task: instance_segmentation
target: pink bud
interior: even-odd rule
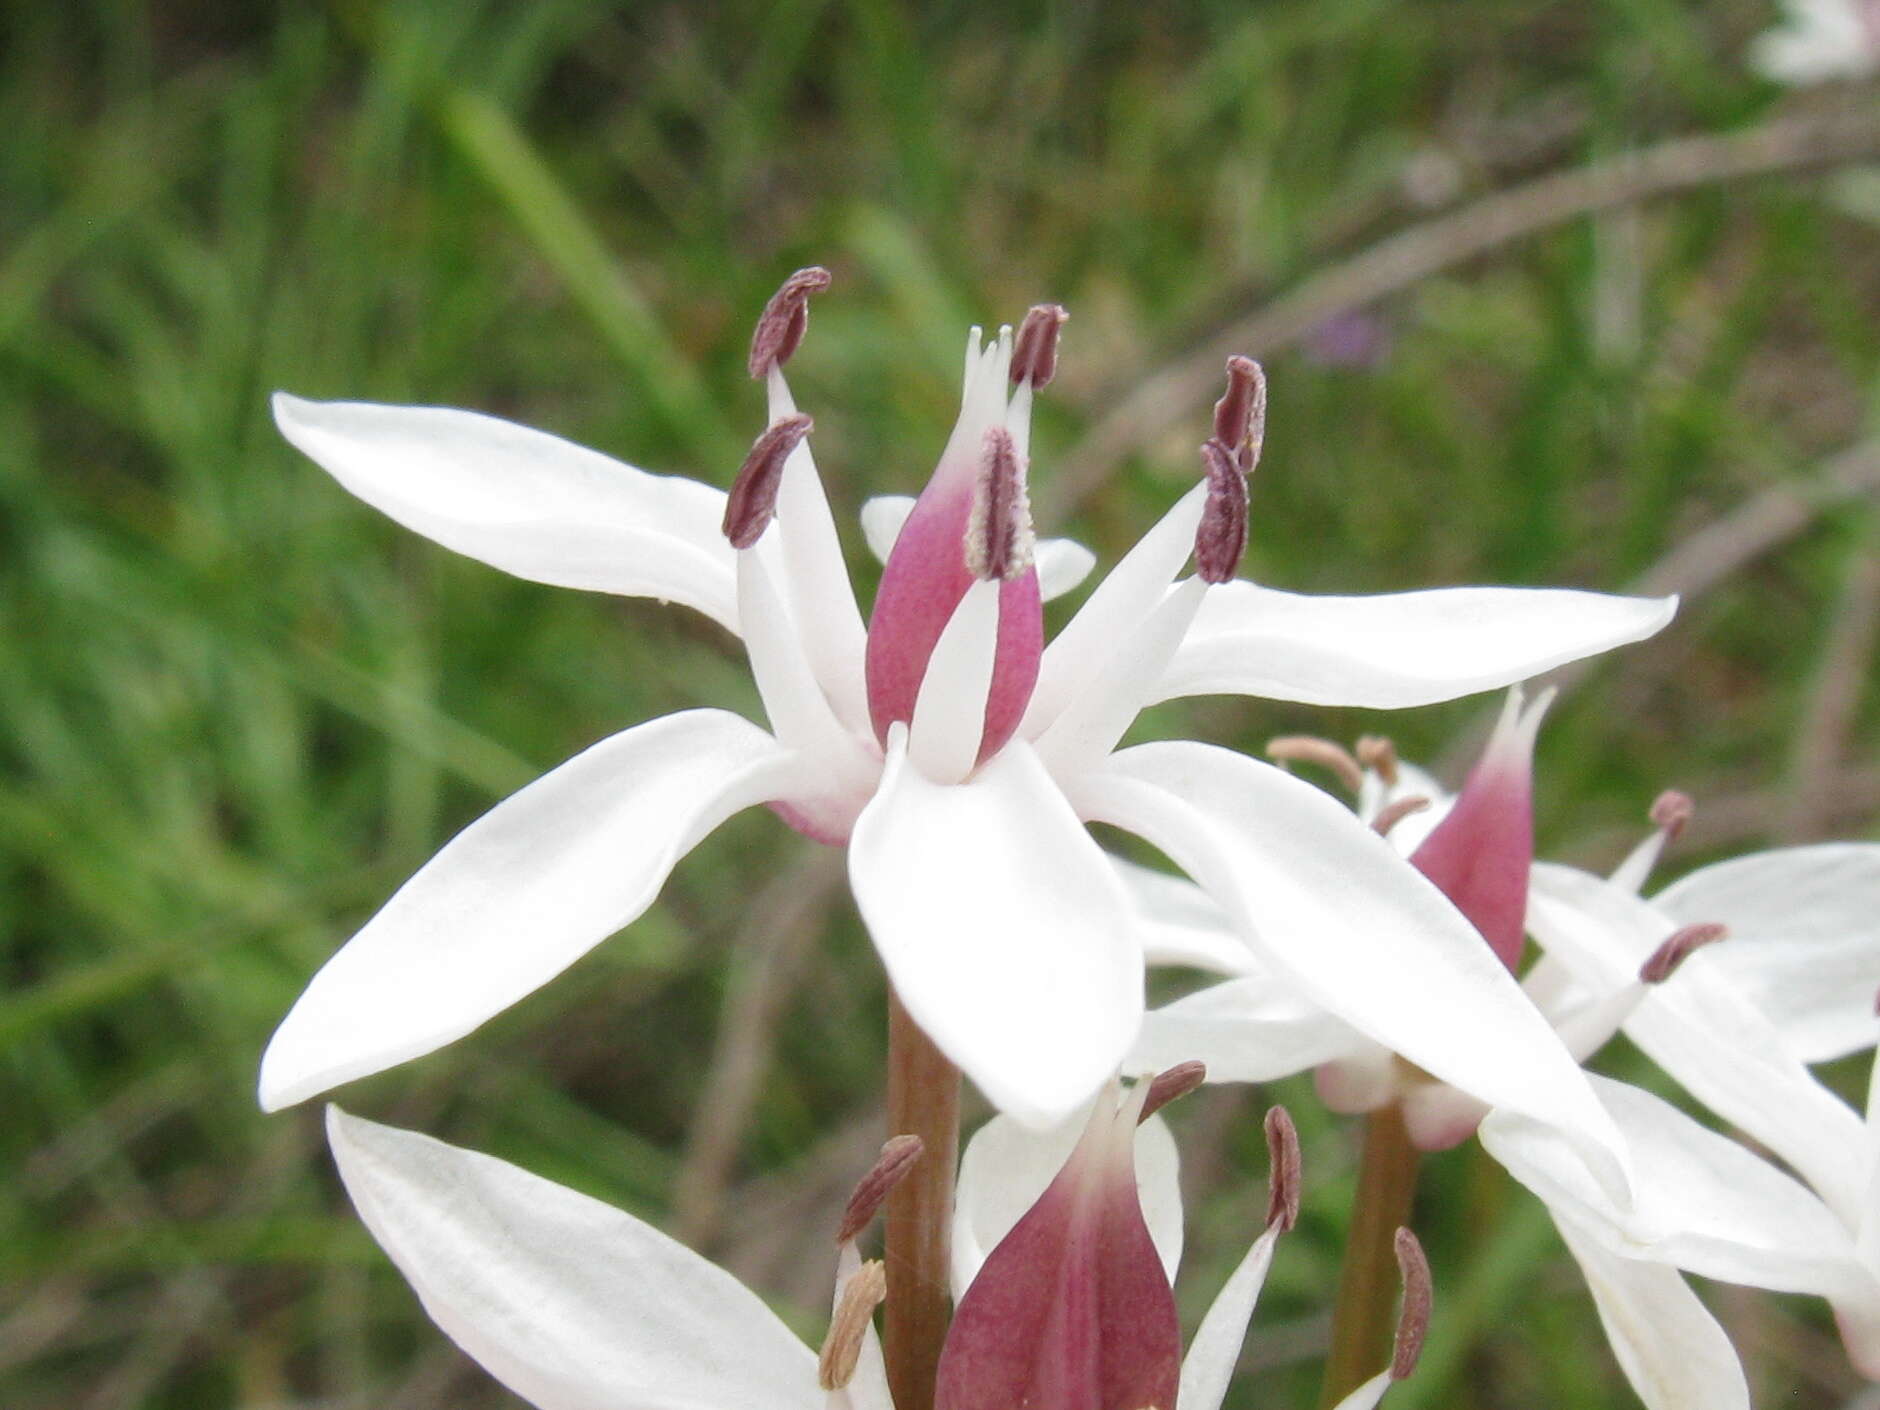
[[[1180,1335],[1173,1295],[1140,1209],[1134,1166],[1134,1128],[1147,1083],[1119,1105],[1108,1095],[1101,1097],[1078,1146],[1054,1182],[991,1254],[958,1306],[939,1363],[934,1410],[993,1410],[994,1406],[1033,1410],[1138,1410],[1174,1406],[1180,1375]]]
[[[1412,855],[1410,861],[1441,889],[1481,934],[1511,972],[1518,966],[1522,951],[1529,878],[1533,857],[1532,788],[1532,753],[1539,722],[1553,696],[1550,690],[1524,711],[1522,692],[1516,687],[1483,754],[1449,812]]]

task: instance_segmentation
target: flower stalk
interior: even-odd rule
[[[885,1254],[887,1284],[882,1316],[883,1347],[888,1379],[896,1410],[932,1410],[936,1373],[950,1318],[950,1235],[957,1163],[961,1082],[959,1072],[913,1020],[891,988],[889,996],[888,1120],[891,1133],[918,1136],[925,1154],[889,1195],[886,1207]]]
[[[1367,1116],[1358,1179],[1333,1315],[1331,1341],[1319,1402],[1320,1410],[1329,1410],[1391,1359],[1399,1281],[1397,1231],[1408,1223],[1421,1157],[1409,1138],[1400,1105],[1394,1102]]]

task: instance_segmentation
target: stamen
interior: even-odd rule
[[[1372,827],[1381,836],[1388,836],[1393,827],[1404,818],[1426,810],[1431,806],[1431,799],[1421,795],[1409,795],[1393,801],[1382,808],[1373,820]]]
[[[1282,1106],[1273,1106],[1267,1113],[1264,1123],[1270,1161],[1267,1224],[1283,1233],[1290,1231],[1297,1223],[1301,1199],[1301,1155],[1296,1129],[1288,1111]]]
[[[1010,381],[1015,385],[1028,382],[1035,388],[1043,388],[1055,375],[1060,328],[1068,318],[1066,310],[1058,304],[1042,304],[1031,307],[1017,334],[1009,370]]]
[[[891,1191],[909,1172],[922,1155],[924,1148],[920,1137],[909,1133],[890,1138],[883,1146],[875,1164],[856,1186],[848,1202],[837,1233],[837,1244],[845,1244],[853,1240],[870,1224]]]
[[[1730,934],[1726,925],[1712,922],[1690,924],[1675,931],[1660,944],[1640,967],[1639,980],[1646,984],[1660,984],[1669,979],[1689,956],[1699,949],[1726,938]]]
[[[1003,427],[991,427],[984,435],[965,541],[966,565],[975,577],[985,581],[1014,579],[1032,567],[1035,539],[1023,470],[1011,433]]]
[[[1194,551],[1197,573],[1205,582],[1218,585],[1233,579],[1246,546],[1248,531],[1248,482],[1233,453],[1218,440],[1210,440],[1200,449],[1207,472],[1208,493],[1196,534]]]
[[[813,419],[800,413],[781,418],[758,437],[739,470],[727,498],[722,530],[735,548],[745,549],[757,542],[773,518],[784,462],[813,427]]]
[[[1360,790],[1363,780],[1359,761],[1334,741],[1314,736],[1290,735],[1272,738],[1266,745],[1266,753],[1269,758],[1281,761],[1314,764],[1335,773],[1343,784],[1354,794]]]
[[[818,1377],[822,1390],[834,1391],[846,1388],[854,1376],[865,1337],[875,1308],[886,1298],[885,1268],[881,1261],[871,1260],[864,1263],[844,1284],[819,1356]]]
[[[1214,408],[1214,438],[1231,451],[1238,452],[1244,447],[1251,451],[1243,470],[1250,472],[1257,462],[1263,437],[1267,395],[1264,374],[1260,364],[1245,356],[1233,355],[1226,362],[1228,387]]]
[[[826,289],[832,281],[829,271],[821,267],[813,266],[798,271],[788,277],[768,302],[759,318],[754,331],[748,363],[750,377],[761,380],[767,376],[771,368],[786,363],[798,347],[806,331],[808,296]]]
[[[1659,795],[1651,807],[1649,816],[1653,825],[1665,831],[1668,841],[1674,841],[1689,823],[1694,813],[1694,803],[1690,796],[1678,790],[1666,790]]]
[[[1402,1305],[1396,1331],[1390,1373],[1392,1381],[1406,1380],[1413,1372],[1420,1356],[1427,1332],[1433,1306],[1433,1284],[1426,1255],[1414,1233],[1401,1226],[1395,1233],[1394,1247],[1403,1285]]]
[[[1357,740],[1355,750],[1357,759],[1366,770],[1375,771],[1387,786],[1395,786],[1399,778],[1398,757],[1392,740],[1386,736],[1366,735]]]
[[[1157,1074],[1151,1081],[1147,1095],[1138,1116],[1138,1123],[1146,1120],[1167,1104],[1195,1090],[1206,1080],[1206,1065],[1199,1061],[1187,1061]]]

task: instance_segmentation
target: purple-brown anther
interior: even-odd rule
[[[837,1244],[845,1244],[855,1239],[870,1224],[891,1191],[909,1172],[922,1155],[924,1148],[920,1137],[908,1133],[890,1138],[882,1147],[876,1163],[856,1186],[847,1204],[836,1238]]]
[[[1728,928],[1723,923],[1692,923],[1676,930],[1662,942],[1644,962],[1639,971],[1639,981],[1652,985],[1661,984],[1670,978],[1691,954],[1728,936]]]
[[[1269,1197],[1266,1223],[1284,1233],[1289,1232],[1297,1223],[1300,1209],[1302,1176],[1300,1146],[1295,1126],[1286,1107],[1276,1106],[1269,1109],[1263,1123],[1269,1151]]]
[[[722,530],[733,546],[741,551],[755,544],[772,521],[785,462],[813,427],[812,418],[794,413],[775,422],[758,437],[739,470],[727,498]]]
[[[1058,304],[1042,304],[1031,307],[1015,338],[1008,379],[1014,386],[1028,382],[1035,388],[1043,388],[1055,375],[1060,328],[1068,318],[1066,310]]]
[[[1357,759],[1364,769],[1375,772],[1387,786],[1395,786],[1399,778],[1398,757],[1393,741],[1386,736],[1365,735],[1356,742],[1355,751]]]
[[[1649,813],[1652,824],[1666,833],[1667,841],[1675,841],[1690,821],[1694,813],[1694,803],[1690,796],[1678,790],[1665,790],[1654,800]]]
[[[1244,473],[1249,473],[1257,464],[1263,439],[1267,396],[1264,372],[1258,363],[1244,356],[1234,355],[1227,360],[1228,387],[1214,408],[1214,438],[1232,454]]]
[[[1272,738],[1266,745],[1266,753],[1269,758],[1280,761],[1313,764],[1331,771],[1354,794],[1361,788],[1363,780],[1360,764],[1349,752],[1333,741],[1315,736],[1291,735]]]
[[[1008,581],[1032,568],[1035,539],[1024,473],[1011,433],[1003,427],[988,428],[982,440],[979,469],[966,531],[965,548],[967,569],[981,581]]]
[[[1138,1123],[1145,1121],[1166,1105],[1192,1092],[1204,1083],[1206,1076],[1206,1065],[1198,1060],[1191,1060],[1165,1070],[1150,1080],[1148,1092],[1138,1117]]]
[[[842,1286],[828,1332],[820,1352],[818,1367],[819,1384],[825,1392],[844,1389],[853,1378],[874,1309],[884,1300],[886,1293],[885,1266],[878,1260],[863,1262]]]
[[[1431,799],[1421,795],[1408,795],[1397,799],[1384,806],[1373,819],[1371,828],[1381,836],[1388,836],[1392,829],[1406,817],[1425,811],[1431,806]]]
[[[759,318],[753,336],[747,368],[753,379],[764,379],[773,366],[780,366],[787,362],[800,344],[806,330],[809,295],[826,289],[833,278],[825,268],[813,266],[798,271],[788,277],[769,301]]]
[[[1100,1098],[1076,1149],[1052,1184],[992,1252],[957,1307],[939,1362],[934,1410],[1136,1410],[1174,1406],[1180,1376],[1181,1342],[1173,1294],[1141,1210],[1134,1166],[1135,1117],[1147,1090],[1141,1085],[1119,1104],[1113,1091]]]
[[[1196,533],[1194,551],[1196,571],[1205,582],[1216,585],[1233,580],[1248,541],[1248,483],[1233,454],[1220,441],[1210,439],[1201,449],[1207,476],[1207,497]]]
[[[1433,1305],[1433,1284],[1426,1256],[1418,1239],[1408,1228],[1400,1227],[1395,1233],[1394,1246],[1403,1286],[1402,1305],[1395,1335],[1390,1373],[1392,1380],[1399,1381],[1406,1379],[1412,1374],[1419,1359],[1427,1333]]]

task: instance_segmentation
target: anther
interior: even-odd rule
[[[1288,1232],[1296,1225],[1300,1210],[1301,1190],[1301,1160],[1298,1136],[1288,1111],[1282,1106],[1273,1106],[1267,1113],[1264,1124],[1270,1160],[1267,1224],[1282,1233]]]
[[[1690,796],[1678,790],[1666,790],[1655,799],[1650,810],[1650,820],[1654,826],[1665,831],[1668,841],[1675,841],[1690,821],[1694,813],[1694,803]]]
[[[967,529],[965,547],[967,569],[981,580],[1008,580],[1019,576],[1032,566],[1035,538],[1023,471],[1011,433],[1002,427],[988,428],[982,443],[979,467]]]
[[[1264,434],[1267,394],[1264,373],[1261,365],[1246,356],[1236,355],[1228,359],[1226,365],[1228,384],[1226,391],[1214,408],[1214,438],[1235,455],[1244,473],[1250,473],[1258,461]]]
[[[1192,1060],[1172,1067],[1158,1074],[1150,1081],[1149,1090],[1138,1118],[1140,1123],[1171,1102],[1190,1093],[1204,1083],[1206,1075],[1205,1063]]]
[[[846,1388],[854,1376],[865,1337],[875,1308],[886,1298],[885,1268],[881,1261],[871,1260],[864,1263],[843,1285],[819,1358],[818,1371],[819,1384],[825,1392]]]
[[[837,1234],[837,1244],[845,1244],[855,1239],[871,1222],[891,1191],[908,1173],[923,1154],[923,1144],[920,1137],[909,1133],[890,1138],[883,1146],[875,1164],[856,1186],[845,1209]]]
[[[1029,381],[1034,388],[1043,388],[1055,375],[1060,328],[1068,318],[1067,311],[1057,304],[1040,304],[1029,310],[1016,336],[1009,371],[1009,379],[1015,386]]]
[[[739,470],[727,498],[722,531],[736,549],[745,549],[757,542],[773,518],[784,462],[814,426],[811,417],[792,413],[773,424],[757,438]]]
[[[806,330],[809,295],[825,290],[833,280],[828,270],[813,266],[798,271],[787,278],[766,305],[757,322],[749,354],[748,369],[752,379],[764,379],[772,367],[786,363],[798,347]]]
[[[1641,965],[1638,976],[1642,983],[1655,985],[1667,981],[1693,952],[1728,937],[1728,927],[1718,922],[1688,924],[1675,931],[1663,941]]]
[[[1394,1246],[1403,1286],[1402,1303],[1395,1336],[1390,1373],[1392,1381],[1405,1380],[1412,1374],[1419,1359],[1427,1332],[1433,1306],[1433,1285],[1427,1258],[1417,1238],[1408,1228],[1400,1227],[1395,1233]]]
[[[1201,453],[1207,473],[1207,497],[1196,533],[1194,551],[1197,574],[1206,582],[1217,585],[1232,580],[1246,547],[1248,532],[1248,485],[1233,452],[1216,439],[1204,443]]]
[[[1409,795],[1397,799],[1382,808],[1373,820],[1372,827],[1378,835],[1387,837],[1393,828],[1406,817],[1427,810],[1432,804],[1428,797],[1420,795]]]
[[[1395,786],[1399,777],[1398,757],[1393,741],[1386,736],[1366,735],[1357,740],[1355,751],[1359,763],[1367,770],[1375,772],[1387,786]]]
[[[1363,780],[1359,761],[1334,741],[1314,736],[1290,735],[1272,738],[1266,745],[1267,757],[1280,761],[1312,764],[1331,770],[1354,795],[1360,790]]]

